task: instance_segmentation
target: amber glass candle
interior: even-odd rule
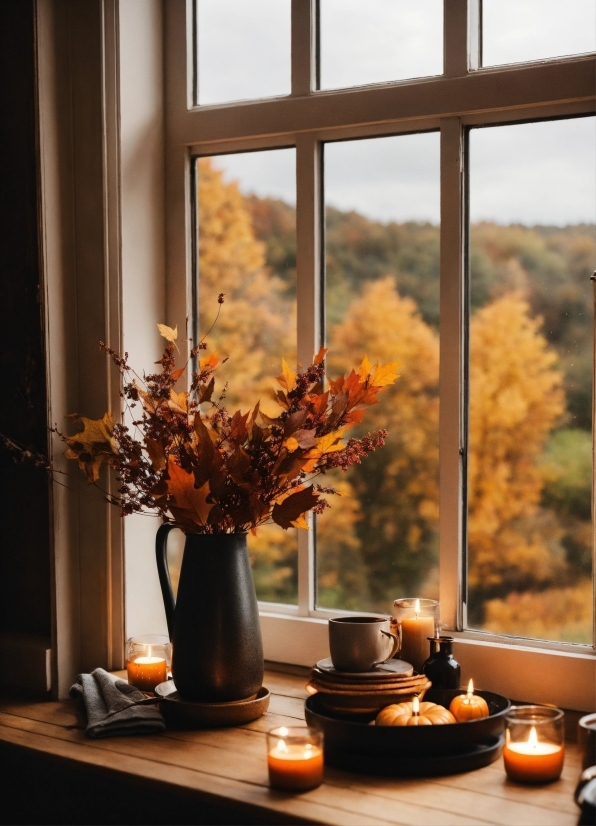
[[[157,685],[167,680],[167,672],[171,662],[171,644],[168,637],[157,635],[145,635],[131,638],[127,642],[126,653],[128,682],[143,691],[153,692]]]
[[[409,598],[394,600],[394,616],[398,626],[401,641],[399,657],[412,665],[416,671],[420,672],[424,663],[428,657],[428,637],[434,637],[438,634],[439,614],[439,604],[437,600]]]
[[[270,784],[273,788],[292,791],[302,791],[314,788],[320,785],[323,779],[324,760],[323,755],[323,733],[308,727],[281,727],[271,730],[267,735],[267,755]]]
[[[564,744],[563,711],[547,707],[535,706],[513,707],[506,717],[506,740],[503,752],[505,769],[510,780],[523,783],[545,783],[554,781],[560,777],[564,762]]]

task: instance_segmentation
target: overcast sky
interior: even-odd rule
[[[596,125],[594,118],[473,130],[470,142],[471,220],[559,224],[596,221]],[[321,87],[334,88],[440,73],[442,61],[442,0],[321,0]],[[199,0],[199,101],[204,104],[289,93],[290,84],[290,0]],[[328,203],[345,210],[354,209],[376,220],[439,220],[439,141],[436,133],[327,144],[325,148],[325,189]],[[489,65],[596,50],[596,0],[483,0],[484,24],[484,63]],[[294,150],[278,150],[217,158],[228,179],[237,179],[243,191],[295,201]]]

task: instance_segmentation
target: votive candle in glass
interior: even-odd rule
[[[324,763],[323,752],[323,732],[309,727],[279,727],[267,732],[267,756],[270,784],[273,788],[291,791],[303,791],[317,787],[322,783]]]
[[[401,643],[399,656],[403,660],[411,664],[417,672],[421,672],[422,667],[428,656],[428,638],[437,636],[439,629],[439,604],[437,600],[418,598],[405,598],[394,600],[394,617],[396,621]]]
[[[126,650],[127,670],[128,682],[143,691],[153,692],[157,685],[167,680],[167,671],[171,664],[171,644],[168,637],[160,635],[144,635],[127,639]]]
[[[562,771],[564,760],[564,712],[555,708],[534,705],[511,707],[506,717],[505,743],[503,754],[506,772],[510,779],[522,783],[547,783],[558,779]]]

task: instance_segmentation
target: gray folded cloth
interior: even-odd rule
[[[138,705],[146,696],[133,686],[98,667],[90,674],[80,674],[70,690],[71,698],[82,697],[86,709],[88,722],[86,732],[89,737],[96,738],[115,736],[159,733],[165,730],[165,722],[159,710],[151,705]]]

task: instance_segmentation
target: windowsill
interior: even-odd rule
[[[228,817],[217,822],[281,823],[374,824],[443,822],[469,824],[477,823],[516,824],[528,821],[575,825],[578,813],[572,798],[579,771],[579,754],[573,742],[568,745],[562,779],[545,787],[520,787],[507,781],[500,761],[469,774],[423,779],[367,777],[326,767],[324,784],[318,789],[298,795],[278,793],[269,790],[265,756],[265,732],[276,725],[290,725],[303,723],[304,675],[266,670],[265,683],[272,692],[270,710],[263,718],[238,728],[190,731],[170,730],[159,736],[87,740],[73,702],[33,702],[4,699],[0,701],[0,753],[27,755],[32,762],[52,757],[65,775],[84,766],[94,776],[130,785],[132,800],[142,785],[147,795],[158,791],[174,796],[183,805],[196,805],[196,822],[208,822],[200,810],[205,806],[226,812]],[[86,817],[90,817],[94,800],[89,796]],[[49,800],[44,801],[46,817],[52,813]]]

